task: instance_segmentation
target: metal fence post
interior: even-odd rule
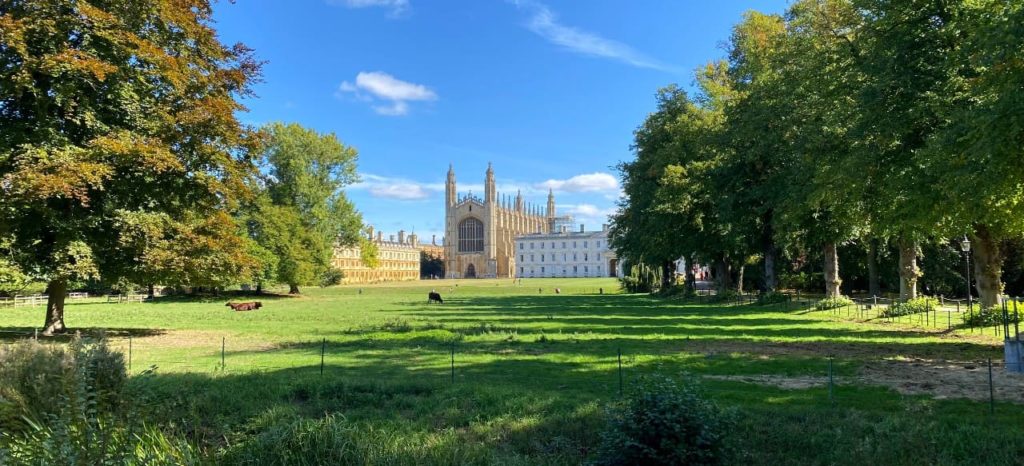
[[[324,359],[326,344],[326,338],[323,338],[322,342],[321,351],[320,371],[320,375],[322,376],[324,371]]]
[[[994,415],[994,393],[993,378],[992,363],[991,358],[988,358],[988,374],[990,394],[990,414]]]
[[[830,405],[834,406],[833,377],[833,357],[829,355],[828,364],[828,391],[829,401]]]
[[[622,366],[622,362],[621,347],[618,350],[618,365],[619,387],[619,396],[622,397],[623,393],[623,379]]]

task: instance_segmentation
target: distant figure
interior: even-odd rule
[[[603,295],[603,288],[599,288],[599,294]]]
[[[363,290],[360,287],[358,290],[358,294],[361,295]]]
[[[538,294],[542,294],[542,288],[538,288]]]
[[[442,299],[440,294],[435,292],[436,291],[431,291],[428,295],[428,304],[434,303],[443,304],[443,299]]]
[[[228,302],[225,306],[232,308],[232,310],[237,312],[244,311],[249,311],[258,309],[262,307],[262,303],[258,301],[253,302],[235,303]]]

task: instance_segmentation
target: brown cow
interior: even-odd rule
[[[247,311],[254,310],[258,309],[262,307],[262,303],[258,301],[253,302],[233,303],[227,303],[226,306],[231,307],[235,311]]]

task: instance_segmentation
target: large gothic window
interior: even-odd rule
[[[484,248],[484,227],[482,222],[475,218],[468,218],[459,223],[458,228],[458,252],[483,252]]]

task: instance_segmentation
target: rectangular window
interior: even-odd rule
[[[525,249],[525,247],[524,243],[520,243],[520,249]]]
[[[540,248],[543,249],[544,249],[545,243],[541,242],[543,243],[540,243]]]
[[[567,254],[563,253],[563,262],[567,261]]]
[[[545,267],[541,267],[541,273],[543,274],[545,271]]]
[[[586,248],[588,247],[588,242],[586,241],[583,242],[583,247]]]
[[[577,261],[578,259],[578,257],[576,253],[574,253],[573,257],[573,261]]]
[[[555,242],[551,242],[551,248],[554,249],[555,249]]]
[[[533,243],[530,244],[530,249],[534,249],[535,244]]]
[[[540,261],[543,262],[544,262],[544,258],[545,256],[546,255],[542,254],[540,256]]]
[[[531,255],[531,262],[535,261],[535,256],[533,255]]]
[[[524,273],[524,267],[520,267],[520,274],[523,275]]]
[[[524,255],[520,255],[520,262],[525,262]]]
[[[577,245],[576,241],[573,241],[572,246],[574,248],[578,247],[577,246]]]
[[[601,247],[601,241],[597,241],[596,243],[596,247],[599,248]]]
[[[585,253],[584,256],[584,261],[588,261],[588,253]]]
[[[563,249],[566,248],[566,242],[563,241],[562,243],[562,247]]]
[[[584,268],[584,273],[587,273],[588,271],[588,266],[585,265]]]

